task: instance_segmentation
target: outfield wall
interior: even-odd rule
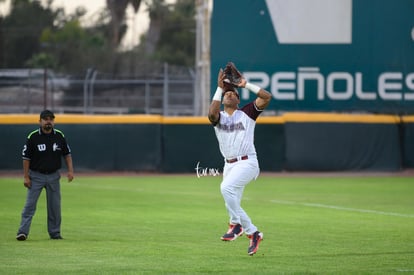
[[[414,116],[401,117],[390,115],[362,115],[315,113],[287,113],[281,116],[267,117],[259,117],[256,128],[255,143],[262,171],[378,171],[393,171],[414,167]],[[55,120],[57,128],[64,132],[73,152],[74,165],[77,171],[147,171],[172,173],[195,172],[196,167],[222,169],[223,163],[213,129],[206,117],[171,117],[136,115],[80,115],[58,114]],[[2,146],[0,153],[0,170],[20,170],[22,165],[21,154],[22,147],[29,132],[38,127],[38,115],[0,115],[0,142]]]
[[[403,127],[401,127],[401,131],[402,157],[403,167],[412,168],[414,167],[414,116],[405,116],[403,117],[402,118],[402,123]]]

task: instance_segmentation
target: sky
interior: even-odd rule
[[[137,14],[134,13],[131,5],[129,5],[127,11],[126,15],[126,19],[128,26],[128,31],[122,43],[123,49],[129,49],[135,45],[139,44],[139,38],[141,34],[145,32],[148,28],[149,21],[148,14],[146,11],[147,8],[142,0],[140,8]],[[97,15],[106,5],[106,0],[53,0],[53,7],[64,7],[66,14],[72,14],[76,7],[83,6],[87,11],[87,15],[86,13],[85,19],[90,19]],[[3,15],[7,14],[9,9],[10,4],[10,0],[7,0],[0,4],[0,14]],[[41,0],[41,2],[46,2],[46,0]],[[172,2],[171,0],[166,2]]]

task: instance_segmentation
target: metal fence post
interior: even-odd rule
[[[94,113],[94,85],[96,78],[97,72],[94,68],[89,82],[89,113]]]
[[[44,68],[43,77],[44,93],[44,99],[43,97],[44,101],[44,108],[43,108],[44,110],[47,109],[47,99],[48,89],[47,80],[48,82],[47,75],[47,68]]]
[[[169,114],[169,110],[168,109],[169,105],[168,100],[168,91],[169,93],[168,84],[169,84],[168,81],[169,80],[168,73],[168,63],[164,63],[164,73],[163,92],[163,115],[166,116]]]
[[[89,95],[89,86],[88,84],[90,76],[93,71],[93,69],[92,68],[88,68],[86,74],[84,81],[83,88],[83,95],[84,111],[83,111],[85,115],[88,111],[88,109],[89,101],[88,103]]]

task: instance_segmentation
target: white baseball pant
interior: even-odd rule
[[[241,224],[246,234],[249,235],[257,231],[257,227],[252,222],[250,218],[241,206],[241,202],[245,186],[250,182],[258,177],[260,171],[257,158],[256,156],[249,156],[247,160],[242,160],[232,163],[225,163],[223,174],[223,180],[221,184],[221,192],[224,199],[226,208],[230,217],[230,224]]]

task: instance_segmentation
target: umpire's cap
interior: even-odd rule
[[[53,112],[49,110],[43,110],[40,114],[40,119],[44,119],[48,117],[52,118],[53,120],[55,117],[55,116]]]

